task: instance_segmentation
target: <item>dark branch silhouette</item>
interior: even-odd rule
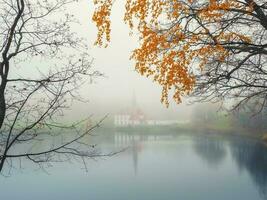
[[[202,6],[201,2],[190,7],[190,15],[185,16],[188,23],[188,29],[185,29],[185,34],[196,34],[190,31],[190,22],[195,21],[194,26],[194,30],[200,30],[204,28],[209,33],[209,37],[202,41],[202,45],[218,45],[224,48],[227,52],[225,59],[218,59],[218,55],[207,57],[207,63],[203,70],[196,74],[196,86],[193,95],[199,101],[219,101],[230,100],[233,104],[232,110],[237,110],[247,105],[254,104],[254,110],[255,114],[260,112],[266,107],[267,93],[267,26],[267,9],[265,1],[243,0],[245,1],[238,1],[239,7],[221,12],[227,12],[218,21],[202,22],[201,19],[196,17],[197,12]],[[232,41],[223,42],[216,39],[222,34],[227,33],[238,33],[242,38],[233,38]],[[245,38],[249,38],[248,42]]]
[[[25,158],[35,163],[55,162],[63,159],[62,154],[66,160],[72,157],[87,158],[92,158],[98,156],[109,156],[113,154],[104,154],[97,150],[95,146],[83,141],[87,136],[91,134],[91,131],[99,126],[102,120],[94,125],[86,126],[89,120],[84,120],[78,123],[73,123],[72,125],[60,124],[58,121],[62,116],[66,108],[69,108],[73,100],[82,100],[79,94],[79,87],[88,80],[96,76],[101,76],[101,73],[92,69],[92,60],[86,52],[87,48],[83,38],[78,37],[73,30],[72,24],[78,22],[72,15],[66,12],[66,7],[78,1],[72,0],[38,1],[24,0],[12,0],[8,1],[0,0],[0,48],[1,54],[0,65],[0,172],[2,171],[5,163],[12,159],[18,159]],[[40,145],[39,150],[33,147],[44,141],[46,145]],[[27,68],[31,68],[31,74],[27,76]]]

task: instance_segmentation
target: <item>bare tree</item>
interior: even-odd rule
[[[0,70],[0,173],[5,163],[11,164],[14,158],[25,158],[40,165],[45,162],[50,162],[69,159],[71,157],[88,158],[102,155],[94,147],[81,140],[85,137],[90,134],[92,129],[99,126],[99,123],[88,127],[84,127],[85,121],[68,125],[62,125],[57,121],[62,115],[64,110],[70,106],[73,99],[81,100],[78,91],[80,86],[85,82],[85,78],[102,75],[92,69],[92,60],[86,53],[86,46],[82,38],[78,37],[72,29],[72,25],[77,22],[72,15],[66,12],[66,7],[76,2],[75,0],[56,0],[52,1],[42,0],[0,0],[0,49],[1,53]],[[39,147],[34,149],[33,145],[46,141],[45,148]],[[30,69],[30,73],[26,73]]]
[[[187,21],[193,20],[197,21],[196,29],[207,30],[204,38],[201,42],[206,45],[220,46],[224,49],[225,55],[225,59],[220,59],[218,55],[207,57],[207,63],[203,70],[196,77],[196,88],[193,94],[198,100],[205,101],[225,101],[233,105],[231,109],[236,110],[252,103],[254,108],[253,112],[257,113],[262,111],[267,105],[267,29],[267,5],[266,1],[241,0],[243,1],[236,1],[236,6],[220,11],[223,13],[220,18],[214,21],[203,21],[197,17],[197,13],[203,4],[199,2],[190,8],[191,14]],[[221,40],[217,39],[222,35],[226,34],[235,36],[230,39]]]

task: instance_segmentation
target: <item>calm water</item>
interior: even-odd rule
[[[87,173],[83,164],[75,162],[71,163],[57,164],[46,169],[49,174],[41,170],[37,170],[26,164],[24,169],[18,170],[14,169],[9,177],[0,177],[0,199],[21,200],[60,200],[152,200],[226,200],[230,199],[243,200],[258,200],[267,199],[267,151],[266,147],[252,140],[214,136],[197,136],[186,134],[170,134],[164,133],[155,135],[151,134],[145,136],[129,133],[116,133],[98,138],[100,147],[104,151],[109,151],[128,146],[128,150],[114,157],[89,161],[87,165]]]

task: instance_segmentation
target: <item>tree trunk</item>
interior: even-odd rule
[[[6,113],[6,109],[5,94],[5,90],[7,82],[6,80],[6,76],[2,75],[1,78],[0,93],[0,134],[4,134],[2,132],[2,128]],[[6,152],[6,150],[0,148],[0,159],[1,157],[0,164],[0,172],[2,171],[6,157],[5,158]],[[3,69],[3,64],[2,67],[1,65],[2,69]]]
[[[0,94],[0,131],[1,129],[4,121],[6,110],[6,105],[5,100],[4,91],[1,91]]]
[[[4,165],[5,159],[3,156],[2,159],[0,161],[0,173],[2,170]]]

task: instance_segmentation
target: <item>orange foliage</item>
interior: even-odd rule
[[[110,42],[110,32],[111,30],[110,25],[111,23],[109,18],[111,13],[112,1],[113,0],[107,0],[104,2],[101,0],[94,0],[94,4],[95,4],[97,8],[94,13],[92,19],[95,22],[98,29],[98,33],[97,38],[95,44],[101,46],[103,45],[103,38],[106,42]],[[107,45],[108,44],[104,45],[107,46]]]
[[[134,50],[131,58],[136,61],[135,69],[141,74],[152,78],[162,86],[162,96],[161,101],[168,106],[169,103],[168,98],[170,91],[172,91],[174,100],[179,104],[181,101],[181,97],[189,94],[192,90],[195,84],[194,69],[203,69],[210,59],[215,59],[223,62],[230,54],[221,44],[228,42],[237,41],[250,42],[249,37],[238,33],[219,31],[215,33],[212,29],[219,29],[221,25],[220,20],[228,14],[233,9],[242,9],[247,12],[251,12],[252,8],[233,0],[225,0],[219,1],[213,0],[205,1],[189,0],[185,1],[161,0],[126,0],[124,21],[128,24],[131,29],[136,28],[140,34],[140,47]],[[111,0],[94,0],[97,7],[94,14],[93,19],[99,30],[96,44],[102,46],[104,37],[107,43],[110,39],[110,22],[109,20],[112,4]],[[198,3],[197,9],[192,10],[195,6]],[[137,24],[133,23],[137,21]]]

